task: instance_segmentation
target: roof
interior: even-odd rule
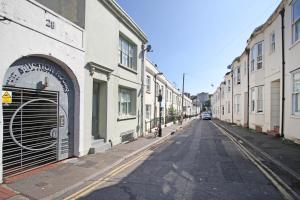
[[[115,0],[97,0],[100,2],[117,17],[117,19],[130,29],[145,45],[148,41],[146,34],[142,31],[129,15],[119,6]]]
[[[288,2],[288,0],[282,0],[281,2],[275,10],[267,20],[266,22],[259,26],[255,28],[251,35],[250,34],[250,38],[246,41],[249,43],[252,39],[254,37],[264,31],[270,24],[274,22],[276,18],[280,15],[280,13],[284,8],[285,6]]]

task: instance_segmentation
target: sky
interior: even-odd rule
[[[241,54],[246,46],[246,42],[253,30],[258,26],[265,22],[279,4],[281,0],[216,0],[212,1],[198,0],[116,0],[119,4],[133,19],[148,37],[149,43],[152,47],[153,51],[147,55],[153,63],[157,64],[159,68],[166,76],[170,81],[175,83],[178,88],[182,89],[182,74],[185,73],[185,91],[194,95],[201,92],[206,92],[213,93],[223,79],[225,73],[228,71],[227,66],[232,63],[233,59]]]

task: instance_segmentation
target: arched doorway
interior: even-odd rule
[[[4,78],[2,95],[7,95],[7,98],[3,104],[3,171],[5,177],[60,160],[65,159],[73,155],[74,135],[74,106],[75,94],[73,81],[63,69],[56,63],[46,58],[34,56],[28,56],[20,59],[13,63],[8,69]]]

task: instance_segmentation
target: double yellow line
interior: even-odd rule
[[[215,123],[211,121],[211,123],[219,129],[221,133],[222,133],[227,136],[248,159],[264,174],[277,189],[282,195],[285,200],[289,200],[300,199],[299,195],[294,191],[277,175],[269,168],[264,164],[253,154],[245,147],[234,137],[218,125]]]
[[[65,198],[64,200],[68,200],[79,199],[79,198],[87,195],[93,191],[95,189],[108,181],[113,177],[121,172],[125,170],[137,162],[145,156],[146,156],[151,153],[156,149],[157,149],[162,142],[164,142],[164,140],[163,140],[158,143],[154,144],[154,146],[150,146],[150,147],[146,149],[142,152],[136,157],[128,162],[121,165],[115,169],[111,171],[103,177],[99,179],[94,181],[94,182],[83,188],[77,192]]]

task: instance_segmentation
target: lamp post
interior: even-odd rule
[[[160,88],[158,97],[159,107],[159,120],[158,133],[158,137],[162,137],[162,108],[161,104],[162,100],[162,95],[161,90]]]
[[[154,125],[156,125],[156,111],[157,113],[156,104],[156,95],[157,97],[156,92],[157,92],[156,89],[157,84],[156,79],[157,81],[157,76],[162,75],[164,74],[161,72],[160,72],[154,75],[154,86],[155,84],[154,89]]]

